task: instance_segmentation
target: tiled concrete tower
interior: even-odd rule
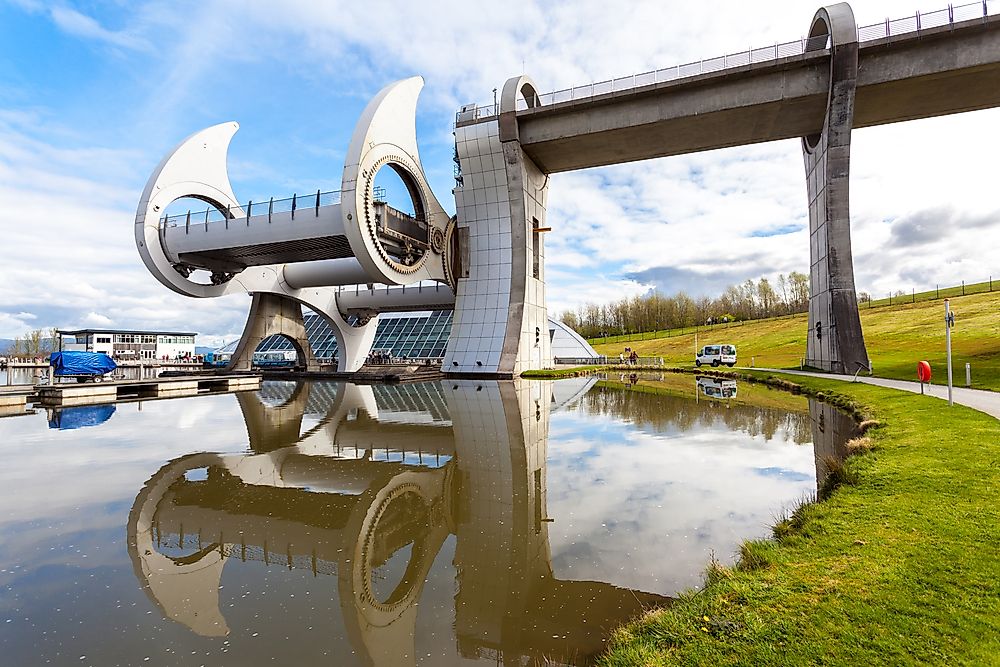
[[[524,153],[518,140],[515,106],[517,98],[522,95],[530,107],[537,104],[537,95],[530,79],[519,77],[508,80],[503,88],[499,118],[456,128],[456,150],[461,169],[461,182],[455,190],[459,236],[465,259],[462,275],[458,277],[453,329],[442,368],[447,373],[514,377],[523,371],[552,365],[545,296],[543,235],[548,178]]]
[[[810,30],[810,45],[814,48],[825,48],[825,41],[813,39],[828,34],[831,54],[830,89],[826,116],[821,134],[803,138],[803,148],[809,205],[810,231],[810,298],[808,320],[807,365],[833,372],[852,373],[870,365],[860,324],[854,280],[850,230],[849,184],[850,168],[850,146],[858,68],[858,49],[857,30],[852,10],[848,4],[841,3],[818,10]]]

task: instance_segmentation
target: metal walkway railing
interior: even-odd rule
[[[294,194],[289,198],[260,201],[250,201],[243,207],[248,218],[265,218],[275,213],[285,213],[312,209],[317,210],[321,207],[339,204],[341,200],[341,191],[322,192],[318,190],[315,194],[301,195]],[[214,207],[210,207],[202,211],[181,213],[160,217],[160,228],[169,228],[194,225],[206,225],[235,219],[236,215],[230,210],[220,210]]]

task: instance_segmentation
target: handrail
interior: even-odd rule
[[[573,101],[626,90],[779,59],[828,49],[828,35],[822,35],[737,52],[698,61],[546,93],[538,96],[541,106]],[[857,28],[858,42],[863,43],[872,42],[903,34],[912,33],[975,19],[985,19],[997,10],[1000,0],[980,0],[962,5],[949,5],[945,8],[925,13],[917,11],[913,15],[897,19],[890,19]],[[500,115],[496,104],[480,105],[468,104],[456,113],[456,124],[471,122]],[[514,108],[520,111],[528,109],[526,101],[519,97]]]
[[[263,200],[258,200],[257,213],[254,215],[254,200],[248,201],[246,210],[247,216],[246,221],[249,226],[251,217],[266,219],[270,224],[273,214],[290,212],[294,215],[296,211],[308,207],[314,209],[314,214],[318,216],[319,208],[341,203],[341,191],[330,191],[324,192],[317,190],[315,194],[299,196],[297,193],[288,198],[278,199],[270,198],[266,200],[268,205],[265,211],[262,204]],[[227,222],[236,217],[228,208],[224,211],[211,207],[203,211],[194,212],[190,211],[161,217],[159,222],[162,229],[183,226],[190,230],[192,215],[198,225],[204,224],[206,231],[210,223]]]
[[[870,360],[867,365],[859,361],[855,362],[858,368],[854,375],[852,382],[857,382],[857,378],[861,371],[864,370],[868,371],[869,376],[873,375],[873,372]]]

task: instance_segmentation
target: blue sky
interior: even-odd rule
[[[453,2],[234,2],[48,2],[0,0],[0,235],[0,337],[10,337],[39,326],[101,326],[182,328],[198,331],[206,345],[238,336],[249,304],[245,296],[203,301],[172,295],[145,271],[134,248],[132,228],[139,193],[159,159],[186,135],[207,126],[232,119],[242,124],[230,150],[230,176],[240,200],[339,188],[344,153],[355,121],[370,97],[388,82],[419,73],[427,81],[416,118],[422,161],[443,206],[453,212],[451,123],[459,104],[488,101],[507,77],[526,71],[547,91],[801,37],[817,7],[790,0],[768,3],[766,10],[733,0],[707,8],[680,2],[514,1],[492,6]],[[788,141],[554,176],[551,183],[547,267],[550,308],[556,313],[586,300],[605,301],[653,289],[713,295],[731,282],[808,268],[805,189],[799,143]],[[987,278],[1000,244],[989,157],[998,113],[989,111],[854,132],[852,173],[852,212],[858,287],[875,293]],[[855,2],[859,24],[930,9],[907,0]]]

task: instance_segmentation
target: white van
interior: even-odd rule
[[[736,346],[727,344],[721,345],[708,345],[703,347],[696,355],[695,365],[699,367],[704,364],[711,364],[714,368],[724,364],[732,367],[736,364],[737,358]]]

